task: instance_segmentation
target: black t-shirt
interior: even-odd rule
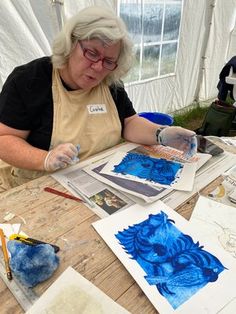
[[[0,122],[12,128],[23,130],[30,130],[30,133],[27,139],[27,142],[36,147],[47,150],[49,149],[51,139],[53,122],[53,109],[52,86],[52,65],[50,57],[44,57],[32,61],[24,65],[15,68],[6,81],[0,94]],[[124,119],[133,115],[136,113],[129,98],[124,88],[111,86],[110,91],[116,105],[123,131],[124,123]]]

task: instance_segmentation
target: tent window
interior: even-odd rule
[[[183,0],[127,0],[120,0],[118,3],[118,10],[119,14],[125,22],[135,46],[135,63],[133,67],[125,81],[126,83],[146,80],[174,74],[176,61],[181,17]]]

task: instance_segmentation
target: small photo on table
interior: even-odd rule
[[[104,210],[109,214],[111,214],[121,209],[127,205],[127,203],[108,189],[105,189],[94,195],[90,198],[93,202]]]

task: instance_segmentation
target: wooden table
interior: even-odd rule
[[[69,266],[73,266],[77,271],[125,308],[132,313],[157,313],[155,309],[131,276],[90,224],[99,219],[95,214],[82,203],[67,199],[44,191],[44,187],[49,186],[65,192],[65,189],[50,176],[45,176],[28,183],[0,194],[0,223],[5,223],[4,217],[9,213],[13,213],[16,216],[8,222],[11,223],[22,223],[21,229],[31,237],[55,244],[59,246],[60,250],[58,254],[60,258],[60,266],[51,278],[34,289],[37,294],[41,295],[60,274]],[[0,313],[25,313],[0,278]],[[175,210],[189,220],[192,210],[199,195],[195,195]],[[201,195],[206,195],[222,182],[223,178],[219,177],[201,191]]]

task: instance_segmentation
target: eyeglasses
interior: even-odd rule
[[[78,42],[83,52],[83,56],[88,60],[94,63],[96,63],[100,61],[102,61],[102,66],[106,69],[112,71],[116,69],[118,65],[117,63],[106,58],[101,58],[99,54],[94,51],[83,47],[82,43],[79,40]]]

